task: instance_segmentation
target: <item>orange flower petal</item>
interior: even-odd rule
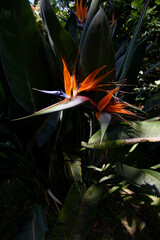
[[[125,109],[125,108],[127,105],[123,103],[116,102],[112,102],[114,103],[111,103],[107,106],[105,110],[106,112],[115,113],[127,114],[128,115],[136,116],[136,114],[131,112],[131,111]]]
[[[83,7],[82,2],[82,0],[78,1],[79,0],[75,0],[76,9],[76,13],[78,18],[80,22],[84,23],[87,17],[88,13],[88,7],[86,6],[86,2]]]
[[[114,89],[103,98],[102,99],[98,104],[98,110],[101,112],[104,110],[109,103],[113,96],[118,90],[118,88],[116,88]]]
[[[94,88],[98,86],[97,85],[99,81],[97,82],[95,79],[96,75],[105,67],[107,66],[104,66],[94,71],[90,74],[89,75],[80,85],[78,92],[87,91],[89,91]]]
[[[71,76],[68,70],[67,64],[65,60],[65,59],[62,58],[63,65],[63,69],[64,83],[65,93],[70,97],[71,97],[72,85],[72,81]]]

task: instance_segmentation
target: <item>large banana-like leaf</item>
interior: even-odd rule
[[[118,163],[116,165],[116,170],[117,174],[126,179],[133,184],[139,187],[141,187],[142,190],[150,194],[156,195],[156,196],[160,197],[160,173],[153,170],[147,169],[138,169],[124,164]]]
[[[85,40],[81,49],[80,50],[80,66],[82,70],[85,75],[85,77],[95,70],[105,65],[107,65],[107,71],[109,71],[115,69],[115,55],[112,38],[110,29],[107,17],[105,13],[101,7],[92,20],[90,24],[87,32],[85,38]],[[106,80],[102,82],[114,82],[115,80],[115,71],[113,71],[106,79]]]
[[[64,203],[56,224],[53,230],[53,233],[50,239],[51,240],[76,240],[81,239],[85,240],[90,229],[93,223],[94,218],[98,204],[101,199],[102,195],[102,189],[103,191],[102,185],[98,184],[93,185],[87,189],[82,183],[76,182],[72,187]]]
[[[29,3],[28,1],[14,0],[13,1],[7,0],[2,0],[0,3],[0,55],[5,73],[7,79],[11,90],[13,95],[16,99],[27,111],[32,112],[41,108],[48,105],[48,98],[44,97],[37,93],[32,91],[32,86],[40,89],[50,89],[51,85],[51,78],[50,69],[47,64],[46,54],[42,38],[39,31],[36,21]]]
[[[101,136],[101,132],[100,130],[93,135],[90,139],[88,143],[82,142],[82,146],[87,148],[94,149],[103,149],[101,150],[109,149],[113,149],[119,147],[123,147],[129,145],[134,145],[135,143],[150,142],[160,142],[160,121],[150,121],[152,122],[146,121],[135,123],[137,122],[131,122],[130,121],[131,125],[124,123],[119,124],[109,128],[108,127],[106,139],[101,143],[100,144]]]
[[[50,4],[49,0],[40,0],[40,8],[42,19],[44,23],[45,27],[47,31],[50,43],[53,50],[53,51],[57,51],[58,50],[60,55],[62,55],[66,60],[67,61],[70,72],[72,74],[73,69],[75,60],[77,55],[78,49],[78,45],[77,47],[76,43],[69,33],[62,27],[54,12],[52,7]]]

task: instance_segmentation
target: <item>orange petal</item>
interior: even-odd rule
[[[96,76],[105,66],[102,67],[94,71],[86,78],[85,79],[80,85],[78,92],[87,91],[91,90],[91,89],[96,87],[97,83],[95,82],[95,78]]]
[[[113,69],[103,75],[95,79],[94,82],[95,85],[98,85],[98,83],[99,83],[105,78],[113,71],[116,69]],[[107,85],[106,83],[105,85]],[[113,85],[113,84],[112,83],[112,85]],[[100,86],[101,85],[99,85],[99,86]]]
[[[106,108],[105,111],[115,113],[128,114],[126,115],[138,116],[134,113],[133,113],[130,111],[124,108],[127,106],[125,103],[116,102],[112,102],[114,103],[110,103]]]
[[[79,49],[77,55],[76,60],[74,66],[72,77],[72,85],[73,95],[74,97],[77,93],[77,87],[76,74],[76,67],[79,53]]]
[[[87,17],[88,13],[88,7],[86,6],[86,2],[83,7],[82,0],[78,1],[79,0],[75,0],[76,9],[76,13],[79,20],[84,23]]]
[[[98,104],[98,108],[101,113],[106,107],[109,103],[113,96],[118,90],[118,88],[116,88],[114,89],[103,98],[102,99]]]
[[[66,61],[62,58],[63,65],[63,69],[64,83],[65,93],[70,97],[71,97],[72,85],[72,80],[69,72],[68,69]]]

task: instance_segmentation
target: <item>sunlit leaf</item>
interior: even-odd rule
[[[116,165],[116,172],[122,177],[123,177],[130,182],[135,185],[142,188],[142,190],[149,193],[157,196],[160,197],[160,173],[149,169],[138,169],[124,164],[118,163]]]
[[[77,181],[83,182],[82,181],[82,176],[81,161],[80,157],[76,156],[74,156],[68,157],[65,153],[64,155],[65,163],[67,175],[68,178],[71,183],[72,184]]]
[[[107,137],[106,135],[107,140],[103,140],[102,144],[101,142],[100,144],[101,136],[101,132],[100,130],[93,135],[90,139],[88,143],[82,142],[82,146],[87,148],[94,149],[99,149],[103,150],[108,149],[114,149],[118,147],[121,147],[133,145],[136,143],[155,142],[160,142],[160,121],[142,121],[142,122],[135,123],[137,122],[131,122],[130,121],[131,125],[127,125],[126,123],[122,123],[109,127],[107,131]]]

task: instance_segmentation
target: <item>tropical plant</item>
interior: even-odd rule
[[[63,28],[58,19],[49,0],[40,0],[40,14],[47,34],[45,38],[41,35],[31,8],[29,2],[18,0],[13,1],[5,0],[0,3],[0,41],[1,79],[0,91],[1,99],[1,132],[2,140],[0,144],[2,167],[1,178],[17,177],[23,180],[31,189],[35,196],[43,206],[36,204],[33,210],[33,219],[27,223],[15,239],[41,239],[87,239],[88,233],[93,224],[98,204],[105,196],[121,190],[123,186],[122,178],[139,187],[145,193],[160,196],[160,172],[153,170],[154,166],[138,165],[134,158],[143,163],[140,152],[142,144],[149,145],[160,141],[160,125],[159,118],[148,119],[143,111],[120,98],[123,87],[127,87],[130,82],[127,80],[132,69],[132,65],[139,51],[138,36],[149,2],[145,1],[141,16],[128,46],[124,42],[115,55],[113,39],[115,25],[110,26],[105,12],[100,6],[100,1],[94,0],[90,4],[86,20],[78,33],[80,27],[73,12],[67,22],[68,32]],[[59,214],[56,222],[51,223],[53,229],[49,233],[49,238],[45,234],[48,230],[46,217],[42,207],[50,204],[52,198]]]

